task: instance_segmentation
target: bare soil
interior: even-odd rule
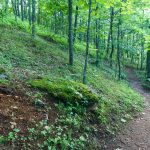
[[[24,95],[20,93],[16,93],[10,89],[6,88],[8,87],[0,86],[0,135],[6,135],[14,128],[18,128],[23,133],[21,134],[26,134],[27,129],[34,126],[38,122],[43,120],[48,116],[49,123],[54,123],[54,122],[57,117],[57,112],[54,107],[54,105],[49,99],[49,104],[51,107],[51,109],[50,110],[46,110],[44,109],[39,111],[31,101],[29,97],[25,97]]]
[[[135,75],[134,71],[132,69],[128,68],[127,69],[128,75],[128,79],[132,87],[137,91],[144,97],[146,105],[146,107],[143,113],[139,116],[133,120],[114,138],[109,142],[105,150],[150,150],[150,92],[142,88],[142,87],[139,80],[138,79]]]

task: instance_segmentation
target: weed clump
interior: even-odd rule
[[[1,67],[0,68],[0,74],[2,74],[6,73],[5,69]]]
[[[7,85],[8,83],[8,77],[4,68],[0,67],[0,85]]]

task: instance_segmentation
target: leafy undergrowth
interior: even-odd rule
[[[44,119],[39,120],[32,124],[32,127],[28,126],[25,134],[21,134],[22,132],[20,127],[16,125],[15,128],[6,135],[2,132],[0,138],[0,143],[10,143],[14,146],[22,147],[25,149],[35,149],[35,147],[39,149],[63,149],[61,150],[70,149],[95,149],[99,146],[97,149],[100,149],[103,138],[102,135],[106,135],[108,133],[114,134],[122,125],[130,119],[138,112],[142,110],[143,106],[143,102],[141,96],[129,87],[125,81],[118,81],[106,72],[111,70],[105,67],[105,71],[90,64],[88,68],[88,86],[81,85],[82,77],[84,57],[79,52],[75,54],[75,61],[72,67],[68,65],[68,50],[61,44],[53,42],[50,42],[39,37],[34,40],[31,39],[31,35],[22,31],[22,25],[20,25],[19,30],[10,26],[5,26],[4,23],[0,25],[0,33],[2,33],[0,37],[0,67],[4,68],[5,72],[2,71],[2,75],[6,74],[8,78],[0,78],[0,85],[5,80],[9,80],[9,86],[23,91],[25,95],[28,95],[29,99],[22,99],[35,106],[35,108],[39,110],[46,111],[53,104],[56,108],[52,111],[59,112],[59,116],[51,122],[47,121],[49,116]],[[96,107],[87,108],[80,104],[80,102],[92,102],[97,102]],[[33,81],[32,85],[37,88],[46,91],[37,91],[32,87],[30,87],[29,81]],[[69,101],[68,104],[59,102],[60,99],[64,101]],[[34,80],[39,78],[45,78],[41,80]],[[73,102],[76,101],[76,105],[70,102]],[[50,96],[47,95],[48,92]]]
[[[6,72],[4,68],[1,67],[0,70],[0,84],[6,85],[9,84],[8,77]]]

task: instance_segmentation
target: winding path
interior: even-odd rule
[[[124,130],[119,133],[113,140],[111,140],[106,149],[107,150],[150,150],[150,92],[144,90],[140,84],[140,82],[135,75],[132,69],[128,68],[127,70],[128,74],[128,79],[134,89],[138,91],[140,94],[144,96],[145,100],[145,102],[147,106],[144,111],[141,115],[140,117],[136,118],[127,125]]]

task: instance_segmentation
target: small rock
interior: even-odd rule
[[[45,103],[42,101],[38,99],[34,101],[36,107],[41,108],[45,108]]]
[[[13,129],[16,127],[16,124],[17,126],[16,122],[10,122],[12,130]]]
[[[8,79],[8,76],[4,74],[0,74],[0,79]]]
[[[16,106],[12,106],[13,109],[18,109],[18,107]]]

